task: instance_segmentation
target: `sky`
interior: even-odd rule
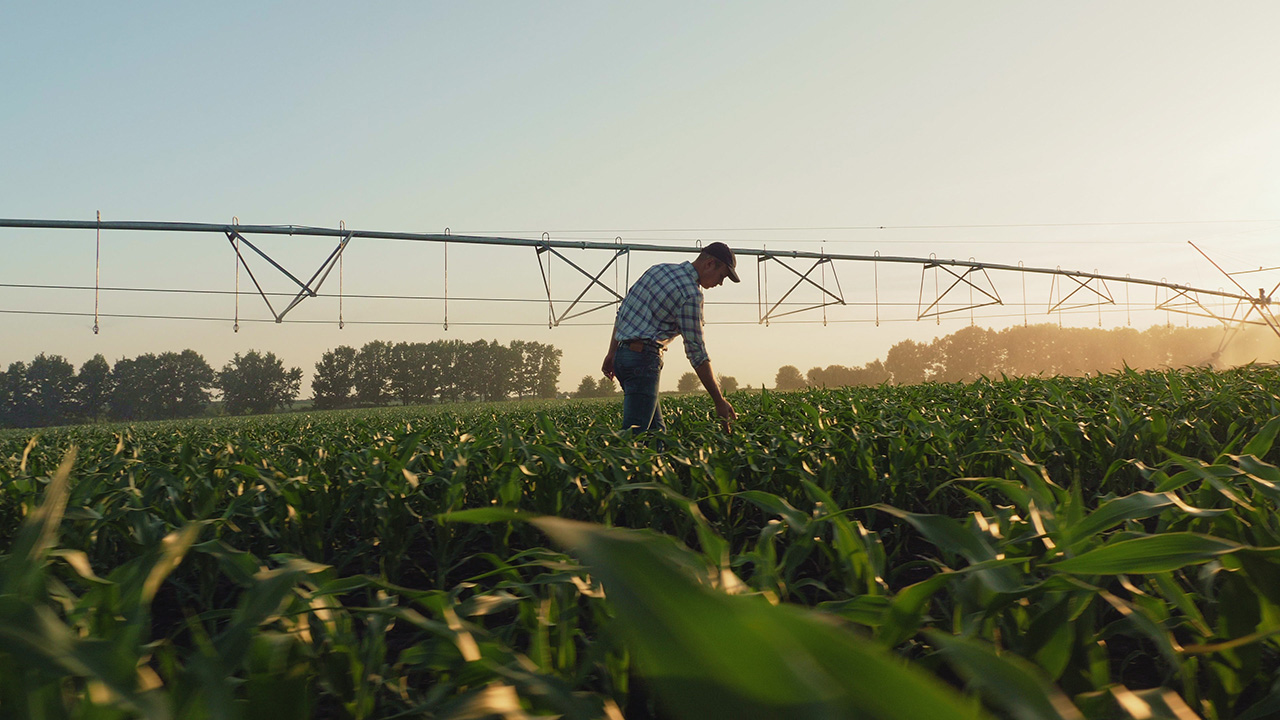
[[[8,3],[0,10],[0,218],[136,220],[314,226],[393,231],[695,246],[719,239],[739,248],[958,259],[1088,271],[1229,290],[1232,283],[1188,242],[1230,272],[1280,265],[1280,95],[1274,91],[1280,6],[1273,2],[1113,2],[1109,2],[469,3]],[[194,348],[216,368],[250,349],[273,352],[309,375],[325,350],[372,341],[537,340],[563,349],[561,390],[599,371],[613,319],[608,309],[547,327],[546,289],[532,249],[449,245],[447,279],[444,245],[356,238],[341,265],[341,330],[337,297],[311,298],[276,325],[249,284],[222,235],[0,229],[0,365],[56,353],[78,365],[99,352],[109,359]],[[834,261],[824,281],[848,303],[760,323],[760,305],[776,302],[795,276],[778,262],[738,261],[743,283],[707,291],[707,342],[714,369],[747,385],[771,384],[779,366],[863,365],[904,339],[927,341],[972,323],[995,328],[1030,321],[1106,327],[1208,322],[1151,309],[1162,298],[1149,288],[1108,285],[1114,304],[1049,314],[1057,289],[1047,277],[991,273],[1001,305],[919,320],[936,278],[916,265]],[[332,239],[259,235],[248,239],[305,279],[334,248]],[[652,263],[690,259],[691,254],[639,252],[601,277],[621,291]],[[550,270],[559,313],[587,284],[562,262]],[[100,332],[93,333],[95,292],[11,285],[94,286],[215,291],[219,294],[97,291]],[[268,291],[289,291],[288,280],[252,257],[249,265]],[[689,370],[678,341],[667,357],[664,390]],[[605,266],[610,252],[565,251],[592,274]],[[1266,272],[1237,277],[1251,292],[1280,280]],[[805,286],[787,300],[812,304],[821,292]],[[122,318],[117,315],[163,315],[211,320]],[[357,295],[417,296],[428,299],[360,299]],[[321,291],[337,295],[337,270]]]

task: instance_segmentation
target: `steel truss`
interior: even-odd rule
[[[624,295],[600,279],[612,267],[616,278],[625,264],[626,279],[622,287],[629,287],[631,252],[698,253],[699,247],[624,243],[619,237],[613,242],[554,240],[546,234],[540,239],[423,233],[367,231],[287,225],[256,225],[130,221],[14,219],[0,219],[0,228],[91,230],[159,232],[214,233],[225,236],[235,253],[237,313],[234,328],[238,329],[239,271],[243,266],[276,323],[282,323],[289,312],[308,297],[315,297],[335,266],[340,268],[344,251],[354,238],[441,243],[445,249],[444,329],[448,329],[448,291],[447,256],[449,244],[534,248],[547,297],[548,327],[619,304]],[[1052,276],[1047,313],[1117,303],[1111,285],[1123,285],[1127,303],[1131,287],[1151,287],[1157,293],[1153,309],[1214,319],[1236,330],[1244,325],[1267,326],[1280,337],[1280,321],[1272,311],[1272,300],[1280,285],[1252,296],[1233,275],[1209,260],[1232,281],[1238,291],[1212,290],[1154,280],[1071,271],[966,260],[799,251],[778,252],[765,249],[738,248],[738,257],[756,257],[759,323],[793,314],[821,309],[825,323],[828,306],[847,304],[835,267],[835,261],[871,263],[875,271],[876,319],[879,324],[878,266],[882,263],[918,265],[922,268],[917,320],[1005,303],[991,277],[992,272],[1015,272],[1024,278],[1023,303],[1026,307],[1025,276],[1035,274]],[[247,237],[252,235],[284,235],[336,239],[338,243],[305,283]],[[246,259],[241,245],[245,245],[299,288],[282,310],[276,311]],[[586,286],[567,306],[558,308],[552,298],[551,268],[556,257],[586,279]],[[776,301],[769,301],[767,267],[775,262],[796,278]],[[594,274],[567,256],[564,250],[595,250],[609,253],[602,267]],[[819,302],[779,312],[779,308],[804,284],[819,290]],[[583,300],[594,287],[609,293],[605,302]],[[805,271],[787,262],[813,261]],[[835,288],[828,287],[826,275],[829,268]],[[341,328],[341,284],[339,296],[339,324]],[[97,305],[95,296],[95,333],[97,329]],[[928,291],[931,270],[933,288]],[[968,301],[959,298],[967,290]]]
[[[771,319],[815,309],[822,309],[825,317],[825,307],[836,304],[846,304],[831,257],[819,256],[808,270],[802,273],[785,262],[778,254],[761,251],[757,257],[757,285],[758,291],[757,303],[760,323],[767,325]],[[787,291],[771,306],[767,310],[763,307],[768,304],[767,263],[772,261],[794,274],[797,278]],[[821,291],[823,300],[817,303],[780,313],[776,310],[798,288],[805,282]],[[827,266],[831,267],[833,280],[836,284],[836,293],[829,290],[826,285],[825,275]],[[820,268],[821,285],[809,277],[814,270]],[[792,257],[801,257],[793,253]]]
[[[629,286],[630,264],[630,248],[622,245],[619,240],[618,245],[603,267],[593,275],[559,251],[555,246],[545,243],[536,247],[537,258],[547,296],[548,310],[548,329],[560,325],[563,321],[621,303],[624,297],[613,288],[601,282],[600,278],[611,266],[616,268],[615,263],[621,264],[618,259],[626,256],[626,280],[623,287]],[[551,274],[551,264],[556,256],[579,273],[588,278],[588,284],[564,310],[557,315],[552,293]],[[598,286],[612,295],[613,299],[570,314],[594,286]],[[548,257],[545,266],[543,260],[544,254]]]

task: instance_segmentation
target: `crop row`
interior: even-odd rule
[[[668,435],[637,441],[616,432],[617,404],[589,403],[390,410],[61,430],[0,437],[0,544],[8,549],[0,583],[0,708],[49,717],[356,717],[560,714],[570,717],[733,714],[746,705],[788,715],[910,717],[891,708],[954,717],[982,712],[952,690],[967,687],[996,715],[1034,717],[1169,717],[1256,718],[1280,705],[1270,680],[1280,668],[1274,632],[1280,631],[1280,478],[1272,448],[1280,422],[1280,378],[1274,370],[1252,367],[1230,372],[1122,373],[1085,379],[1013,380],[737,396],[742,422],[724,436],[697,397],[670,402]],[[824,672],[777,673],[777,656]],[[849,663],[866,665],[860,680],[834,669]]]

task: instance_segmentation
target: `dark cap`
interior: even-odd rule
[[[731,280],[736,283],[740,282],[736,269],[736,260],[733,252],[725,243],[716,241],[702,248],[702,254],[710,255],[725,264],[728,269],[728,275]]]

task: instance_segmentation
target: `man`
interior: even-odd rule
[[[715,378],[703,340],[703,290],[720,286],[726,277],[737,283],[736,259],[729,247],[721,242],[714,242],[703,249],[694,261],[655,265],[645,272],[631,288],[619,309],[602,369],[605,376],[619,379],[624,392],[622,427],[641,431],[665,429],[658,401],[658,387],[665,349],[676,335],[681,335],[687,357],[715,405],[716,412],[727,432],[737,416],[731,404],[725,399]]]

